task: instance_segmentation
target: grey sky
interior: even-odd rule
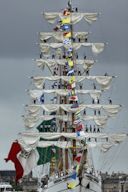
[[[0,131],[1,129],[0,140],[1,149],[0,156],[0,169],[14,168],[11,163],[7,164],[4,163],[3,158],[6,157],[12,142],[17,137],[17,133],[23,131],[24,127],[21,116],[23,113],[23,104],[26,104],[29,99],[24,91],[29,87],[30,83],[28,77],[34,74],[38,74],[38,70],[32,61],[33,58],[38,58],[39,50],[38,46],[35,44],[38,40],[37,32],[44,31],[51,31],[53,27],[44,20],[41,14],[42,10],[51,11],[59,11],[66,6],[66,0],[24,0],[0,0],[0,86],[1,90],[0,99]],[[121,112],[117,117],[117,119],[110,120],[108,126],[109,131],[112,127],[114,131],[127,131],[128,117],[127,119],[128,109],[128,94],[127,85],[128,79],[127,75],[128,69],[128,27],[128,0],[73,0],[75,6],[77,6],[81,12],[101,12],[100,19],[91,26],[89,26],[83,22],[82,22],[74,28],[79,31],[91,31],[89,40],[92,42],[109,42],[103,54],[97,57],[98,62],[94,67],[91,74],[103,74],[107,71],[110,74],[119,76],[114,82],[110,91],[108,94],[111,96],[115,103],[120,103],[124,106]],[[116,170],[120,166],[122,170],[128,171],[128,167],[127,162],[128,156],[125,156],[127,147],[123,153],[124,143],[122,145],[121,156],[111,168]]]

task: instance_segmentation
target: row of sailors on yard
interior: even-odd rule
[[[81,69],[77,68],[78,69],[75,69],[74,73],[77,77],[78,74],[78,76],[82,76],[84,73],[87,77],[88,76],[90,75],[90,71],[89,68],[88,68],[82,72]],[[53,70],[53,76],[59,75],[60,74],[58,66],[57,68],[56,66]],[[67,76],[68,70],[65,65],[64,68],[64,69],[62,73],[64,76]],[[108,76],[108,73],[105,73],[104,76]],[[95,87],[94,89],[96,89]]]
[[[100,116],[101,115],[101,111],[99,110],[95,110],[97,109],[93,110],[94,114],[94,116],[99,115]],[[83,113],[83,115],[87,115],[86,112],[86,110],[84,110]]]
[[[57,53],[49,54],[48,59],[51,59],[49,58],[54,59],[62,59],[71,58],[72,60],[72,56],[68,56],[64,54],[60,53],[62,52],[59,53],[55,52]],[[43,57],[43,56],[46,57],[45,53],[41,52],[39,56],[41,60]],[[75,53],[75,59],[79,59],[79,57],[78,53]],[[85,56],[84,54],[83,59],[86,60],[87,58],[86,54]]]
[[[95,99],[92,99],[92,104],[100,104],[100,100],[98,97],[95,101]],[[56,96],[52,98],[51,101],[53,104],[57,104],[57,97]],[[40,98],[40,101],[43,105],[45,102],[44,93]],[[63,96],[60,100],[60,104],[64,104],[65,103],[65,99]],[[94,115],[96,115],[98,113],[100,116],[100,114],[99,110],[98,112],[95,110],[94,111]],[[108,100],[110,105],[112,105],[112,101],[110,97]],[[36,97],[33,101],[34,105],[35,104],[37,103],[37,99]],[[86,115],[86,110],[84,110],[84,115]],[[74,102],[70,102],[71,104]]]
[[[101,132],[99,126],[97,129],[95,125],[91,126],[93,125],[90,125],[89,128],[87,124],[85,127],[85,132],[89,133],[87,132],[94,133],[100,133]]]
[[[54,88],[60,89],[67,88],[67,84],[65,83],[58,82],[54,82],[51,86],[52,89],[56,89]],[[83,88],[83,83],[79,82],[81,83],[78,83],[79,89],[82,90]],[[94,90],[98,89],[97,88],[95,83],[92,84]],[[45,89],[45,84],[44,82],[43,89]]]
[[[100,104],[100,99],[98,97],[95,101],[95,99],[92,99],[92,104]],[[112,99],[110,98],[108,100],[110,105],[111,103],[112,105]]]
[[[92,99],[92,104],[100,104],[100,99],[98,97],[95,101],[95,99]],[[55,97],[52,99],[50,100],[54,102],[52,103],[56,103],[57,101],[57,97]],[[61,104],[65,104],[64,103],[65,98],[63,96],[60,101]],[[109,104],[112,104],[112,101],[110,97],[108,100]],[[70,103],[72,103],[71,101]]]
[[[64,84],[60,82],[56,83],[58,82],[55,82],[51,85],[52,89],[58,88],[56,89],[60,89],[68,87],[67,86],[66,82],[65,84]],[[78,85],[80,90],[84,89],[83,88],[83,83],[80,82]],[[98,89],[97,88],[95,83],[92,84],[94,90]],[[45,84],[44,82],[43,89],[45,89]]]
[[[82,76],[84,74],[87,76],[89,76],[89,69],[84,70],[83,73],[80,69],[76,69],[74,72],[75,75],[78,76]],[[53,75],[52,73],[53,76],[60,75],[60,73],[58,69],[58,67],[55,67],[53,70]],[[68,70],[67,68],[66,70],[66,66],[62,73],[62,75],[67,76]]]
[[[88,39],[86,35],[84,35],[80,37],[71,37],[69,38],[73,41],[71,42],[78,43],[82,43],[86,42],[84,43],[88,42]],[[48,43],[50,41],[46,39],[45,40],[44,38],[43,43]]]
[[[93,110],[94,112],[94,116],[100,115],[99,116],[101,115],[101,111],[99,110]],[[84,110],[83,114],[86,115],[86,110]],[[43,110],[43,115],[45,115],[45,110]],[[66,110],[65,112],[65,116],[67,114]],[[34,104],[35,104],[35,103],[34,102]],[[47,114],[47,113],[46,112],[46,114]]]
[[[97,142],[97,138],[91,139],[93,138],[89,138],[88,137],[87,142],[91,142],[93,140],[94,142],[94,139],[96,143]],[[107,143],[109,140],[107,136],[106,138],[103,139],[106,140]]]

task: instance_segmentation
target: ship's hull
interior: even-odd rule
[[[97,192],[101,192],[101,182],[100,177],[96,177],[90,174],[85,174],[83,178],[82,183],[81,191],[79,192],[85,192],[83,191],[90,192],[92,191]]]
[[[101,183],[99,178],[98,180],[98,178],[88,174],[85,174],[82,180],[81,185],[79,185],[79,180],[77,177],[76,182],[76,187],[73,189],[68,189],[67,186],[69,182],[72,182],[68,180],[64,180],[60,181],[59,180],[55,182],[49,182],[49,184],[47,188],[41,189],[37,191],[40,192],[65,192],[69,191],[70,192],[70,191],[77,192],[101,192]]]

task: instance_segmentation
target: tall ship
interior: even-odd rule
[[[26,128],[24,132],[19,133],[17,140],[13,142],[12,146],[8,155],[5,161],[11,160],[14,164],[16,171],[16,181],[22,181],[23,177],[33,172],[38,178],[38,183],[37,192],[56,192],[63,191],[86,192],[102,192],[100,172],[96,170],[93,164],[92,152],[95,147],[99,148],[102,153],[107,152],[110,148],[123,141],[128,135],[124,133],[120,134],[105,133],[104,128],[110,118],[115,116],[121,110],[121,105],[113,104],[111,97],[104,105],[101,98],[102,94],[109,89],[112,81],[115,76],[110,76],[106,73],[100,76],[94,76],[90,75],[90,70],[96,62],[95,56],[101,53],[106,45],[106,43],[89,42],[89,32],[82,31],[76,32],[74,25],[83,20],[90,25],[98,19],[100,13],[80,13],[78,7],[73,7],[73,2],[69,0],[66,7],[60,12],[44,12],[43,15],[48,22],[53,25],[53,32],[39,32],[39,41],[40,53],[39,58],[34,60],[36,64],[41,70],[41,75],[31,77],[31,87],[26,91],[30,96],[30,103],[25,106],[25,113],[23,118]],[[84,52],[82,57],[81,51]]]

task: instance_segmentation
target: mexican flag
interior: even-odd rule
[[[23,177],[26,175],[28,175],[33,169],[39,165],[44,165],[51,162],[51,158],[55,157],[57,160],[58,156],[58,149],[56,146],[55,149],[56,153],[53,152],[52,147],[43,148],[39,147],[31,148],[27,148],[23,149],[23,148],[18,141],[14,141],[16,142],[13,142],[9,153],[7,158],[5,160],[7,163],[9,160],[13,162],[15,167],[16,173],[16,181],[18,181]]]
[[[22,149],[19,143],[17,142],[19,141],[14,141],[16,142],[13,142],[9,153],[7,158],[5,160],[7,163],[10,159],[14,164],[16,172],[16,181],[19,181],[23,176],[28,175],[37,164],[39,157],[38,153],[36,149],[34,150],[32,150],[28,152]]]
[[[19,140],[19,143],[17,140],[14,142],[13,142],[7,158],[5,158],[5,161],[8,162],[9,160],[13,162],[15,167],[16,173],[16,181],[18,181],[23,177],[26,175],[28,175],[33,169],[39,165],[43,165],[47,164],[51,162],[51,158],[55,157],[57,160],[59,157],[58,148],[54,146],[54,150],[52,146],[51,146],[43,148],[41,147],[37,147],[37,144],[39,140],[39,138],[35,137],[31,136],[33,137],[24,137]],[[43,121],[37,128],[39,131],[40,132],[42,128],[41,129],[42,125],[49,125],[53,126],[53,123],[52,125],[54,118],[53,120],[47,121]],[[42,131],[46,131],[45,129]]]

